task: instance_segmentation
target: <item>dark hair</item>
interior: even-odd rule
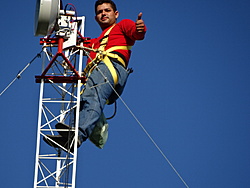
[[[117,12],[116,4],[111,0],[97,0],[95,4],[95,14],[98,6],[104,4],[102,3],[107,3],[111,4],[111,6],[115,13],[116,10]]]

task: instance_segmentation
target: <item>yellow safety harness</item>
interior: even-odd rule
[[[126,65],[126,64],[124,60],[117,54],[112,53],[113,51],[118,50],[131,50],[132,46],[116,46],[112,47],[105,51],[105,48],[108,42],[108,36],[111,31],[115,25],[106,31],[106,32],[100,43],[100,47],[97,49],[95,49],[91,48],[92,51],[96,52],[96,57],[89,63],[88,64],[84,70],[84,73],[90,75],[91,73],[96,67],[99,62],[103,61],[108,68],[113,78],[114,83],[114,87],[118,82],[118,78],[117,73],[110,59],[111,58],[113,58],[120,62],[124,67],[125,69]]]

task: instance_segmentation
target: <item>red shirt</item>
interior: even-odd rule
[[[145,27],[145,32],[139,34],[136,30],[136,25],[134,21],[128,19],[124,19],[115,25],[112,29],[108,36],[108,42],[105,48],[105,50],[115,46],[133,46],[136,40],[143,40],[145,35],[146,29]],[[88,47],[96,49],[100,47],[100,42],[104,36],[104,35],[110,27],[104,30],[98,38],[91,39],[89,44],[85,45]],[[124,56],[125,62],[128,64],[130,58],[131,52],[131,50],[115,50]],[[90,55],[91,59],[95,59],[96,53],[90,51]],[[90,62],[90,60],[87,61]]]

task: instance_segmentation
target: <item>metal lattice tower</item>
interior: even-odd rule
[[[85,80],[82,74],[83,51],[78,47],[83,46],[84,37],[83,39],[85,17],[76,17],[68,14],[64,14],[59,16],[58,23],[59,29],[55,33],[54,37],[50,38],[49,36],[40,39],[40,43],[43,47],[43,63],[42,74],[36,77],[36,82],[40,84],[40,91],[38,117],[37,132],[36,158],[35,163],[34,188],[45,188],[66,187],[75,188],[77,155],[77,142],[73,141],[77,139],[78,131],[79,112],[80,100],[80,94],[81,86]],[[75,118],[75,124],[73,128],[75,132],[75,139],[71,142],[74,146],[74,152],[66,152],[64,147],[56,148],[51,147],[43,141],[43,137],[46,137],[46,134],[57,135],[57,130],[54,125],[61,121],[69,125],[72,118]],[[56,49],[57,53],[53,54],[53,49]]]

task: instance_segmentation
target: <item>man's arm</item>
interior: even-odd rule
[[[138,16],[136,21],[131,20],[129,19],[125,19],[121,20],[118,24],[121,29],[123,34],[132,40],[136,41],[137,40],[143,40],[145,36],[146,30],[147,30],[146,26],[141,18],[142,17],[142,13],[141,12]]]

